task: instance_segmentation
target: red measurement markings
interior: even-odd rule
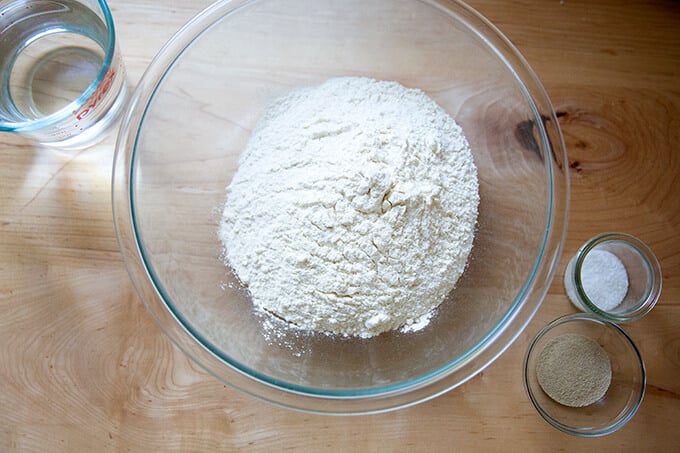
[[[73,112],[77,120],[81,120],[87,116],[91,111],[97,107],[106,93],[108,92],[111,87],[116,72],[113,68],[109,68],[104,77],[104,78],[93,95],[88,99],[82,109]]]

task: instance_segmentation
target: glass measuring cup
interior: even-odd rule
[[[117,118],[125,103],[126,95],[125,72],[117,46],[113,21],[109,7],[105,0],[0,0],[0,131],[19,133],[41,143],[58,148],[75,149],[87,147],[104,137],[107,130]]]

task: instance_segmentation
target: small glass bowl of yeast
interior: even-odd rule
[[[634,416],[642,401],[645,392],[646,378],[644,363],[637,347],[628,334],[618,325],[586,313],[579,313],[560,317],[540,330],[528,348],[524,363],[524,384],[530,400],[540,415],[554,427],[568,434],[583,437],[596,437],[610,434],[621,428]]]

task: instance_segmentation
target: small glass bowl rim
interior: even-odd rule
[[[571,279],[574,284],[575,290],[583,306],[594,314],[606,320],[617,323],[630,322],[641,318],[650,312],[657,303],[661,293],[662,285],[662,276],[660,264],[654,253],[646,243],[631,234],[619,232],[605,232],[597,235],[588,240],[577,252],[574,257],[573,273],[567,277]],[[638,302],[635,309],[621,313],[615,313],[603,310],[596,305],[587,295],[583,287],[581,272],[584,261],[587,255],[598,246],[608,242],[622,242],[634,249],[645,262],[651,274],[652,279],[649,293]]]
[[[636,413],[642,403],[646,389],[646,370],[642,356],[636,344],[627,332],[617,324],[588,313],[575,313],[562,316],[550,322],[538,332],[531,342],[525,354],[523,366],[523,381],[525,389],[533,406],[545,421],[562,432],[579,437],[601,437],[612,433],[618,430],[628,423]],[[625,415],[616,422],[600,429],[588,430],[571,427],[560,422],[548,414],[542,407],[535,396],[529,383],[529,359],[541,338],[553,329],[562,325],[570,323],[580,323],[583,322],[597,323],[617,332],[631,348],[638,360],[641,376],[641,390],[634,404],[627,406]]]

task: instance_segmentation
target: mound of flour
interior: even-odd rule
[[[238,169],[229,186],[218,235],[224,246],[225,260],[249,291],[256,306],[304,329],[368,338],[392,329],[423,324],[455,285],[463,271],[472,246],[479,199],[477,173],[468,143],[456,122],[421,90],[406,88],[397,83],[350,77],[331,79],[317,87],[295,90],[273,102],[260,120],[240,158]]]

